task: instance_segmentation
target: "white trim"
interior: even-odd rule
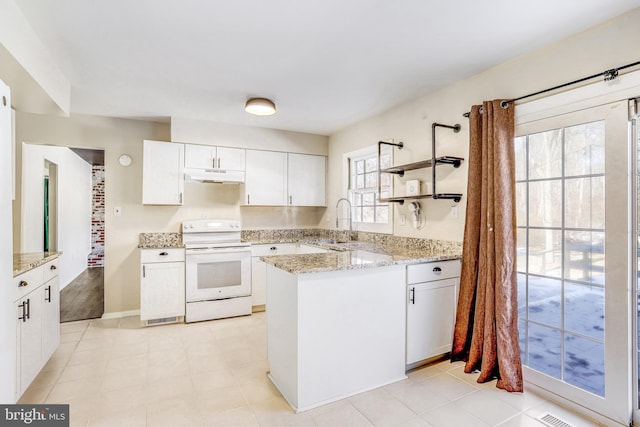
[[[640,70],[622,75],[610,82],[599,82],[529,102],[516,104],[515,113],[516,126],[527,123],[571,112],[585,109],[618,101],[637,97],[640,93]]]
[[[101,318],[106,320],[109,319],[117,319],[127,317],[135,316],[139,316],[140,314],[140,310],[138,309],[136,310],[131,310],[127,311],[115,312],[104,313]]]

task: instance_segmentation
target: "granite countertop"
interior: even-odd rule
[[[460,249],[443,247],[425,248],[411,248],[381,245],[362,242],[351,242],[343,244],[320,243],[316,245],[333,251],[332,252],[311,254],[264,256],[261,260],[276,267],[293,274],[302,274],[379,267],[403,264],[413,264],[436,261],[459,259],[461,255]]]
[[[13,253],[13,278],[32,269],[42,265],[62,255],[62,252],[33,252],[29,253]]]
[[[182,240],[182,233],[140,233],[138,248],[145,249],[179,248],[184,248],[185,246]]]

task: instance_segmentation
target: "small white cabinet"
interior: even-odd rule
[[[252,306],[260,308],[266,305],[266,276],[267,264],[259,259],[263,256],[306,254],[330,252],[328,250],[313,246],[297,243],[275,243],[273,244],[264,244],[252,245],[251,249],[252,253]]]
[[[30,270],[14,278],[14,306],[16,318],[16,393],[15,397],[17,401],[34,379],[58,347],[60,341],[58,260],[54,259],[43,265]]]
[[[295,206],[326,206],[326,156],[288,153],[288,204]]]
[[[450,352],[456,312],[460,270],[460,260],[446,261],[420,264],[407,266],[407,317],[406,364],[410,365],[440,355]]]
[[[153,141],[144,140],[143,143],[143,180],[142,203],[154,205],[183,205],[184,180],[184,144]]]
[[[245,149],[194,144],[185,144],[185,168],[192,169],[219,169],[241,171],[245,171]]]
[[[287,205],[287,153],[256,150],[246,150],[246,172],[242,202],[243,205],[273,206],[282,206]]]
[[[164,249],[141,249],[140,290],[140,318],[144,321],[156,320],[173,318],[177,321],[185,315],[185,249],[166,248]]]

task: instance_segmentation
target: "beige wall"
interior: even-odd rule
[[[405,149],[395,151],[395,163],[399,164],[431,158],[431,123],[462,124],[462,132],[455,134],[447,130],[437,130],[437,155],[453,155],[468,158],[468,121],[461,115],[469,110],[471,105],[480,103],[484,100],[517,97],[638,60],[638,41],[640,37],[640,8],[568,39],[522,56],[438,91],[351,126],[330,136],[329,151],[328,205],[332,207],[343,194],[342,154],[373,144],[380,140],[394,139],[405,143]],[[421,231],[410,227],[409,214],[406,207],[395,206],[394,234],[399,235],[462,241],[463,237],[466,197],[460,203],[458,219],[454,219],[451,214],[452,200],[423,200],[422,204],[427,220],[426,225]],[[456,170],[442,165],[438,169],[439,191],[467,193],[467,164],[463,163],[462,167]],[[405,179],[419,179],[430,182],[430,170],[425,169],[396,180],[396,194],[403,194]],[[322,223],[335,222],[334,210],[328,209]],[[407,225],[400,226],[399,213],[407,216]]]
[[[91,116],[75,116],[65,118],[16,112],[16,176],[21,177],[21,142],[105,150],[106,197],[105,272],[105,313],[113,313],[139,309],[139,277],[138,234],[144,232],[178,232],[182,221],[205,216],[240,219],[244,228],[300,228],[316,227],[324,212],[325,208],[289,207],[240,207],[240,185],[185,183],[185,204],[181,206],[142,206],[142,140],[147,139],[168,141],[172,139],[170,125],[141,121],[104,118]],[[221,126],[204,122],[180,122],[179,140],[202,143],[212,141],[221,145],[239,146],[316,154],[327,154],[328,137],[272,130]],[[18,178],[14,205],[14,248],[20,253],[21,183]],[[133,163],[128,167],[121,167],[116,160],[123,152],[132,155]],[[116,218],[113,214],[114,207],[122,207],[122,216]],[[199,139],[188,135],[200,135]]]

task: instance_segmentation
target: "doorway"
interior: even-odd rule
[[[624,425],[628,425],[630,410],[630,360],[628,335],[623,332],[629,330],[629,295],[627,289],[630,254],[628,244],[628,195],[630,190],[627,169],[629,154],[627,102],[623,101],[520,125],[515,143],[517,184],[519,332],[526,380],[532,384]]]
[[[70,150],[91,166],[91,251],[87,256],[85,269],[61,291],[60,302],[60,323],[99,318],[104,314],[104,266],[105,220],[105,179],[104,150],[70,148]]]

